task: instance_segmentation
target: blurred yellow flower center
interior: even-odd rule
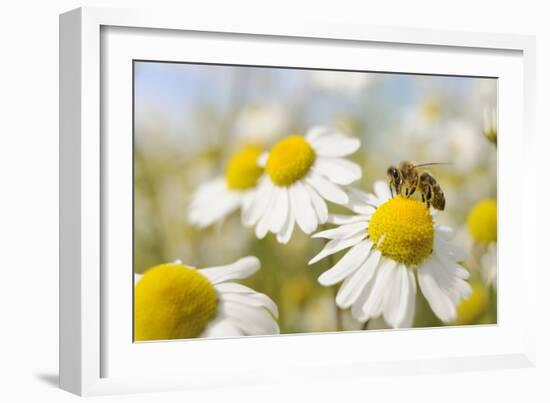
[[[217,293],[209,280],[195,269],[179,264],[172,263],[155,266],[147,271],[135,287],[134,302],[134,323],[135,337],[136,341],[155,340],[180,339],[197,337],[204,331],[208,323],[216,316],[218,301]]]
[[[254,187],[257,181],[263,172],[263,169],[257,165],[257,160],[261,153],[261,149],[259,147],[251,146],[246,146],[238,152],[233,155],[229,160],[226,167],[225,177],[227,185],[230,189],[239,190],[245,190]]]
[[[316,157],[314,150],[310,145],[302,136],[296,135],[291,135],[277,143],[270,152],[266,167],[266,172],[274,183],[279,186],[289,186],[306,175],[314,162]]]
[[[468,298],[461,300],[457,307],[457,317],[453,324],[460,325],[474,324],[479,321],[486,312],[489,304],[489,294],[487,289],[479,282],[472,283],[472,292]]]
[[[485,243],[495,242],[497,239],[497,204],[495,199],[484,199],[476,204],[471,210],[467,219],[467,223],[469,231],[474,240],[478,242]]]
[[[430,99],[428,100],[422,104],[422,112],[425,117],[430,121],[432,121],[440,117],[442,113],[442,109],[441,102],[437,99]]]
[[[434,226],[429,210],[424,203],[417,200],[398,196],[389,200],[376,209],[369,223],[368,233],[375,246],[384,256],[407,265],[417,265],[432,254],[434,235]]]

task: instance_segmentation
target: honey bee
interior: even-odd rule
[[[419,188],[423,202],[427,204],[428,208],[431,206],[438,210],[444,210],[445,206],[445,199],[444,194],[440,186],[432,175],[427,172],[420,173],[418,168],[437,165],[450,165],[447,163],[429,163],[416,165],[409,161],[401,161],[397,167],[391,166],[386,170],[392,196],[394,195],[394,190],[397,195],[403,195],[410,198]]]

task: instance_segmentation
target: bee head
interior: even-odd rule
[[[390,180],[394,182],[398,182],[400,178],[399,170],[394,166],[390,166],[387,170],[387,175]]]

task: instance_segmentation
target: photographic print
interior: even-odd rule
[[[497,78],[184,63],[153,61],[133,61],[134,174],[134,338],[135,342],[199,338],[221,338],[267,335],[497,324]]]

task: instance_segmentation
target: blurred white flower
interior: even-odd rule
[[[431,142],[429,146],[430,150],[429,154],[436,155],[439,160],[445,162],[452,162],[454,171],[461,174],[466,174],[470,172],[487,159],[488,155],[487,143],[477,128],[472,124],[464,120],[451,120],[441,127],[436,136]]]
[[[289,120],[288,115],[282,107],[274,105],[253,104],[255,105],[248,105],[239,112],[236,118],[234,129],[235,137],[242,143],[261,145],[265,145],[270,143],[274,139],[286,131],[289,124]]]
[[[260,180],[250,208],[244,211],[244,224],[255,227],[256,236],[261,240],[269,232],[276,234],[279,243],[288,243],[294,230],[295,223],[307,234],[313,233],[318,225],[327,222],[328,210],[325,200],[340,204],[348,203],[348,196],[339,186],[348,185],[361,178],[362,172],[360,166],[344,158],[358,150],[360,144],[359,139],[348,137],[333,129],[325,127],[314,127],[307,132],[306,136],[292,135],[283,139],[272,148],[269,153],[264,153],[258,162],[265,168],[265,173]]]
[[[497,249],[498,227],[497,200],[488,198],[479,201],[472,207],[468,215],[467,220],[468,238],[467,243],[470,247],[470,263],[479,268],[482,276],[487,283],[494,286],[496,285],[497,271]]]
[[[497,97],[498,86],[497,85],[498,82],[497,79],[480,79],[476,80],[470,93],[470,101],[467,106],[474,108],[479,112],[479,105],[490,104],[495,104]]]
[[[364,322],[382,315],[387,324],[395,328],[412,326],[415,309],[416,291],[416,272],[421,290],[434,313],[444,322],[452,322],[456,317],[456,308],[460,301],[471,293],[471,288],[466,281],[469,277],[469,272],[457,262],[463,259],[463,253],[451,243],[451,228],[434,224],[433,218],[425,204],[417,200],[400,196],[392,198],[389,187],[385,182],[379,181],[374,184],[375,194],[366,193],[350,188],[348,207],[358,215],[330,215],[329,222],[340,226],[313,235],[330,240],[323,250],[308,263],[311,264],[345,249],[351,248],[335,265],[319,277],[319,282],[324,286],[331,286],[343,281],[336,296],[336,304],[343,309],[350,308],[353,316],[359,321]]]
[[[497,282],[497,246],[496,242],[494,242],[489,244],[485,253],[481,258],[481,273],[484,280],[488,285],[496,286]]]
[[[259,270],[260,262],[256,257],[248,256],[228,265],[201,269],[197,269],[177,262],[158,265],[148,270],[142,275],[135,275],[134,313],[135,338],[140,341],[206,337],[233,337],[253,335],[279,334],[279,328],[275,319],[278,315],[277,305],[268,297],[234,281],[247,278]]]
[[[497,115],[496,108],[492,107],[493,108],[486,108],[484,111],[483,128],[483,132],[486,138],[493,144],[497,145],[498,134],[497,127]]]
[[[253,192],[264,169],[258,166],[257,161],[261,151],[260,147],[246,146],[233,154],[226,165],[225,176],[216,178],[201,185],[193,196],[190,206],[189,215],[190,222],[202,228],[222,220],[227,216],[242,207],[243,216],[250,207],[253,199]]]
[[[368,73],[358,72],[314,70],[309,72],[312,83],[318,88],[325,91],[338,92],[348,95],[356,95],[368,86],[372,81],[372,75]]]

